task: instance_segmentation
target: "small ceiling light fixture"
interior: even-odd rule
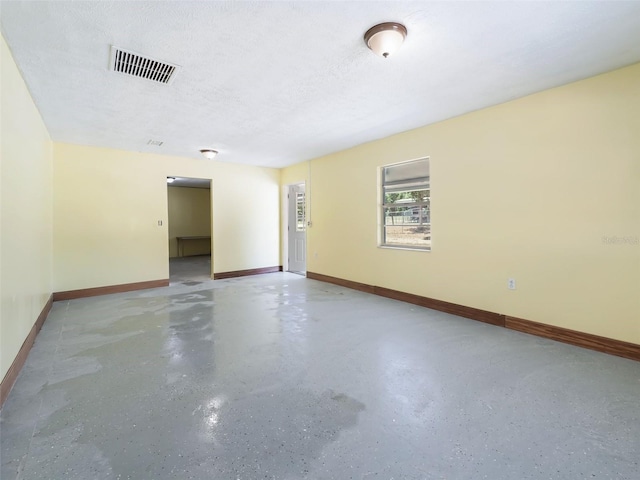
[[[218,153],[218,151],[211,149],[201,149],[200,152],[205,158],[209,159],[213,159]]]
[[[371,27],[364,35],[364,40],[367,46],[376,54],[386,58],[394,53],[399,49],[407,35],[407,30],[405,26],[394,22],[386,22]]]
[[[167,177],[167,183],[170,184],[172,183],[176,180],[175,177]]]

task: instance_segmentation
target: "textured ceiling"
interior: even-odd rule
[[[290,1],[196,2],[84,1],[0,2],[2,31],[54,141],[200,158],[199,149],[209,147],[221,151],[216,160],[279,167],[315,157],[640,61],[640,2],[438,2]],[[111,45],[182,66],[172,85],[163,85],[108,70]],[[374,55],[365,46],[361,36],[370,26],[385,21],[399,21],[409,29],[406,42],[397,54],[386,60]],[[161,147],[148,145],[148,140],[161,140]]]

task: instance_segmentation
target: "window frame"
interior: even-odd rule
[[[431,220],[431,190],[430,157],[426,156],[414,159],[381,166],[378,170],[378,189],[379,195],[378,216],[379,220],[378,237],[378,248],[428,252],[432,250]],[[418,219],[418,226],[427,225],[429,230],[429,239],[427,244],[422,245],[398,243],[391,243],[387,241],[387,228],[385,211],[391,205],[399,206],[410,208],[428,209],[428,222],[421,222]],[[385,183],[385,169],[423,161],[427,161],[427,175],[412,177],[402,180]],[[415,201],[403,202],[400,204],[385,203],[386,195],[386,191],[385,187],[398,187],[407,186],[405,192],[409,192],[412,185],[417,185],[413,191],[425,190],[429,190],[429,195],[425,201]],[[422,211],[419,211],[419,219],[422,219]],[[408,226],[403,222],[401,226]]]

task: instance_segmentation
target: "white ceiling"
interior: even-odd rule
[[[292,164],[640,61],[640,2],[437,2],[299,1],[188,2],[94,1],[0,2],[0,18],[4,35],[54,141],[200,158],[201,147],[220,150],[217,160],[276,167]],[[182,66],[172,85],[163,85],[108,70],[111,45]],[[408,28],[407,40],[398,53],[386,60],[368,51],[361,37],[370,26],[386,21],[399,21]],[[148,146],[148,140],[161,140],[162,146]]]

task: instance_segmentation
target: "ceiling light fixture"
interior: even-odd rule
[[[167,177],[167,183],[171,184],[172,183],[176,180],[175,177]]]
[[[407,30],[405,26],[394,22],[386,22],[371,27],[364,35],[364,40],[367,46],[376,54],[386,58],[394,53],[399,49],[407,35]]]
[[[213,159],[218,153],[218,151],[211,149],[201,149],[200,152],[205,158],[209,159]]]

